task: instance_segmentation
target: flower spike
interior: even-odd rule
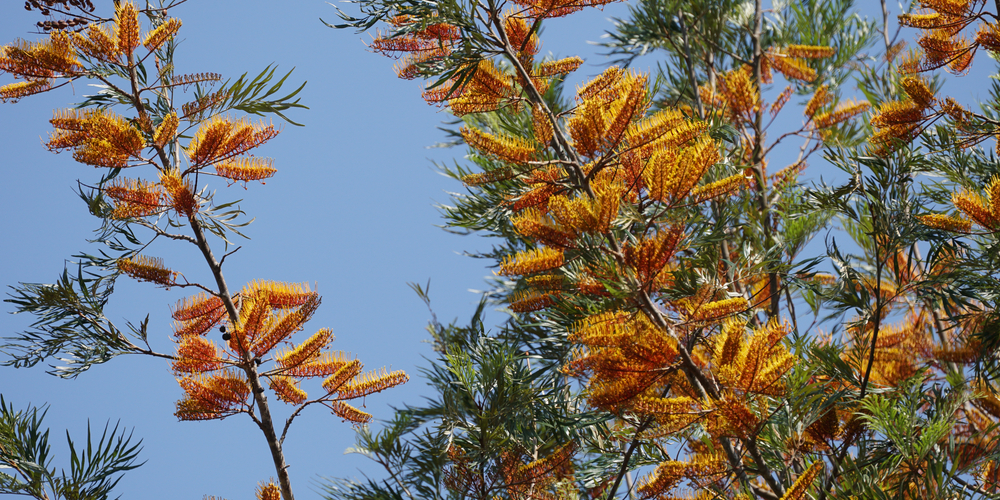
[[[162,209],[161,200],[163,194],[158,185],[140,180],[116,178],[110,185],[104,188],[104,194],[109,198],[115,201],[115,207],[110,217],[121,220],[146,217],[158,213]]]
[[[21,40],[14,45],[0,47],[0,71],[10,73],[17,77],[29,80],[42,80],[59,77],[71,77],[78,76],[82,68],[75,56],[72,40],[68,34],[62,31],[52,32],[48,40],[32,43]]]
[[[266,482],[262,481],[258,486],[255,493],[257,500],[281,500],[281,491],[279,486],[275,483],[273,478]]]
[[[388,373],[384,368],[377,372],[375,371],[358,376],[354,379],[338,388],[336,392],[339,398],[344,399],[353,399],[373,394],[404,383],[409,380],[408,376],[402,371],[395,371]]]
[[[831,58],[836,52],[836,48],[827,46],[793,45],[789,45],[783,50],[787,55],[791,57],[811,59]]]
[[[331,330],[325,328],[319,330],[300,345],[291,349],[280,352],[275,358],[279,366],[283,368],[292,368],[315,359],[320,356],[322,350],[328,346],[333,341],[334,337]]]
[[[199,420],[220,419],[246,410],[246,402],[251,393],[249,383],[240,375],[228,369],[210,376],[201,375],[179,379],[179,383],[186,393],[185,398],[178,402],[175,414],[180,420]]]
[[[308,397],[307,393],[299,387],[298,381],[290,377],[284,376],[275,376],[271,378],[270,387],[277,395],[278,399],[288,404],[299,405],[306,401]]]
[[[182,337],[177,352],[177,356],[171,366],[175,373],[203,373],[220,369],[225,365],[214,342],[199,336],[189,336]]]
[[[340,387],[359,374],[362,370],[362,363],[357,359],[346,364],[325,380],[322,384],[323,388],[332,393],[340,389]]]
[[[42,80],[31,80],[23,82],[17,82],[5,85],[0,88],[0,101],[5,102],[10,101],[15,102],[21,98],[47,91],[51,89],[51,84],[50,80],[44,79]]]
[[[273,166],[273,160],[269,159],[253,157],[247,158],[240,158],[220,163],[215,165],[216,173],[221,176],[234,181],[255,181],[267,179],[274,175],[277,171]]]
[[[369,423],[374,417],[370,414],[360,410],[348,404],[341,401],[330,401],[328,404],[334,414],[357,425]]]
[[[516,137],[488,134],[475,128],[463,127],[460,134],[469,146],[484,154],[493,156],[512,163],[526,163],[534,158],[536,152],[534,147],[529,141]]]
[[[128,55],[139,46],[139,26],[138,11],[132,2],[120,2],[116,4],[115,21],[115,36],[117,40],[118,50],[121,54]]]
[[[781,500],[801,500],[805,498],[808,490],[818,475],[824,471],[825,467],[823,460],[817,460],[810,465],[806,470],[785,493]]]
[[[202,317],[216,312],[224,307],[222,300],[216,296],[207,296],[202,292],[195,296],[183,299],[179,301],[171,316],[174,319],[180,321],[188,321]]]
[[[179,273],[170,270],[164,267],[162,259],[150,257],[142,255],[136,255],[132,257],[122,258],[117,261],[117,267],[123,273],[131,277],[140,281],[147,281],[166,286],[170,286],[174,284],[174,280]]]
[[[116,62],[119,54],[117,41],[115,36],[105,24],[89,24],[85,32],[77,33],[74,34],[74,45],[87,56],[105,62]]]
[[[165,42],[175,36],[181,26],[181,22],[179,19],[171,18],[147,34],[143,42],[143,46],[150,51],[155,51]]]
[[[154,144],[162,149],[168,142],[174,139],[179,124],[179,120],[176,114],[173,112],[165,117],[154,133]]]
[[[261,145],[276,136],[278,132],[273,125],[260,123],[255,125],[244,119],[236,120],[215,116],[200,126],[188,147],[188,156],[194,166],[200,167],[235,157]]]
[[[188,179],[183,179],[177,170],[171,170],[160,173],[160,184],[170,197],[170,205],[178,214],[186,217],[190,217],[199,210],[199,202],[193,191],[193,187],[191,183]]]
[[[564,262],[564,256],[562,250],[545,247],[527,251],[519,252],[513,256],[509,256],[504,259],[497,274],[507,276],[532,274],[551,270],[562,266]]]

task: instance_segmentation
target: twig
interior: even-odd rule
[[[682,36],[688,80],[700,119],[705,119],[705,110],[699,94],[695,76],[686,25],[684,18],[684,11],[680,10],[677,15]]]
[[[242,246],[238,246],[238,247],[231,251],[223,255],[219,262],[220,267],[224,262],[227,257],[235,253],[242,248]]]
[[[631,441],[628,448],[623,456],[622,464],[613,484],[610,489],[608,494],[605,498],[608,500],[613,500],[616,496],[618,488],[623,478],[628,470],[628,466],[632,454],[639,443],[641,433],[653,422],[654,418],[651,416],[645,418],[643,422],[636,428],[633,439]],[[670,387],[668,384],[667,390],[668,392]]]

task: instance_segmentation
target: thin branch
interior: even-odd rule
[[[219,265],[222,266],[226,258],[231,255],[235,253],[242,248],[242,246],[238,246],[233,250],[223,255],[219,262]]]
[[[882,10],[883,20],[883,34],[885,46],[886,53],[888,53],[891,48],[891,43],[888,32],[889,14],[888,8],[886,0],[880,0]]]
[[[156,352],[150,349],[136,349],[135,352],[125,354],[139,354],[151,356],[170,360],[174,360],[178,359],[175,356]]]
[[[648,416],[636,429],[634,435],[623,457],[622,463],[614,482],[609,490],[609,494],[605,498],[609,500],[613,500],[616,497],[618,488],[628,469],[631,457],[639,443],[641,434],[654,420],[653,416]],[[670,386],[668,384],[667,392]]]
[[[181,234],[169,233],[164,230],[157,225],[149,222],[143,219],[136,219],[131,222],[147,228],[156,233],[157,236],[162,236],[171,239],[188,242],[197,245],[197,240],[190,236]]]
[[[800,135],[810,129],[804,126],[799,129],[794,131],[785,132],[780,136],[770,145],[763,150],[762,156],[767,156],[773,148],[777,146],[782,140],[788,137],[793,136],[804,137],[811,140],[812,135],[806,136]]]
[[[753,64],[752,69],[754,82],[758,89],[758,104],[753,125],[753,144],[751,165],[758,184],[757,196],[758,208],[761,211],[765,250],[771,249],[776,243],[773,234],[771,215],[766,193],[766,179],[763,168],[764,151],[763,146],[763,110],[761,93],[763,80],[763,57],[762,40],[763,9],[761,0],[755,0],[754,23],[752,37]],[[778,288],[777,274],[773,268],[768,270],[768,285],[770,301],[768,316],[772,318],[778,316],[780,296]]]
[[[278,441],[280,445],[283,444],[288,431],[293,421],[301,412],[304,408],[315,403],[322,403],[328,400],[329,393],[321,398],[320,398],[302,403],[286,420],[280,437]]]
[[[876,267],[875,282],[875,293],[876,307],[874,313],[874,322],[869,355],[868,364],[860,384],[860,399],[864,399],[875,359],[875,352],[880,328],[881,316],[881,312],[884,305],[882,297],[881,277],[884,265],[880,250],[880,245],[876,242],[874,246],[875,250]],[[871,214],[874,220],[875,215]]]
[[[375,452],[374,456],[375,456],[374,460],[382,466],[390,475],[394,479],[398,485],[411,500],[415,500],[413,496],[409,490],[399,477],[396,471],[392,470],[388,463],[382,459],[381,455]]]
[[[696,81],[687,30],[683,10],[680,10],[677,15],[681,31],[685,57],[684,58],[686,65],[688,79],[699,116],[700,119],[705,119],[705,110],[698,91],[697,81]]]

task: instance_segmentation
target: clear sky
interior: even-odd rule
[[[390,405],[417,404],[428,391],[418,369],[432,353],[424,329],[430,314],[406,283],[431,281],[431,296],[439,319],[468,318],[479,298],[468,289],[483,289],[488,263],[459,255],[463,250],[488,249],[488,240],[451,235],[434,226],[442,222],[433,205],[449,201],[448,191],[460,191],[462,185],[438,174],[429,160],[460,161],[464,150],[427,149],[445,137],[436,127],[450,116],[422,102],[419,82],[398,80],[392,69],[393,61],[365,50],[369,36],[325,27],[318,18],[335,21],[335,9],[323,1],[295,2],[191,0],[170,13],[183,21],[176,59],[177,73],[218,72],[225,78],[258,72],[272,62],[285,71],[296,68],[288,83],[309,82],[300,95],[310,110],[293,110],[289,116],[306,127],[282,125],[282,133],[256,153],[274,159],[278,174],[264,185],[232,186],[217,183],[217,200],[243,199],[241,206],[254,220],[240,251],[227,259],[224,272],[232,289],[254,279],[317,283],[324,302],[301,336],[327,326],[338,336],[332,347],[358,355],[367,368],[405,369],[413,379],[406,385],[368,398],[366,409],[379,420],[391,417]],[[240,415],[221,421],[179,423],[173,415],[175,401],[183,394],[165,360],[128,356],[97,366],[74,381],[52,377],[40,366],[30,369],[0,368],[0,393],[17,408],[49,403],[48,423],[57,466],[66,453],[64,428],[83,441],[88,420],[97,428],[118,421],[143,440],[145,465],[125,475],[117,490],[125,498],[200,498],[209,494],[234,500],[252,498],[257,482],[274,474],[264,438],[250,419]],[[69,87],[0,106],[0,165],[6,177],[0,185],[0,242],[0,285],[54,281],[73,253],[98,250],[84,242],[99,225],[75,195],[76,181],[95,182],[101,172],[73,161],[69,153],[51,154],[43,147],[53,109],[69,107],[95,90],[80,81]],[[342,453],[355,442],[352,427],[318,406],[296,420],[284,445],[297,497],[316,498],[312,488],[317,476],[360,476],[360,470],[380,475],[367,458]],[[107,313],[120,327],[150,315],[151,345],[161,352],[173,352],[168,308],[189,291],[176,289],[167,291],[122,277]],[[605,61],[590,44],[611,26],[607,17],[626,15],[623,3],[548,23],[541,52],[584,56],[588,61],[572,82],[603,72]],[[147,252],[194,280],[212,282],[206,266],[192,245],[156,242]],[[33,23],[42,18],[13,1],[0,17],[0,44],[38,39]],[[33,318],[22,315],[1,314],[0,337],[26,329]],[[269,397],[282,420],[291,409]],[[106,16],[111,2],[95,2]],[[1,304],[0,312],[13,311],[11,304]]]

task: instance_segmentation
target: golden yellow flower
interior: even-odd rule
[[[138,10],[132,2],[125,2],[123,1],[116,4],[116,8],[114,22],[115,36],[117,43],[119,53],[125,55],[131,54],[139,45],[139,41],[140,29],[138,15]]]
[[[160,47],[165,42],[169,39],[175,36],[181,26],[181,21],[175,18],[171,18],[147,34],[143,43],[147,50],[154,51]]]

